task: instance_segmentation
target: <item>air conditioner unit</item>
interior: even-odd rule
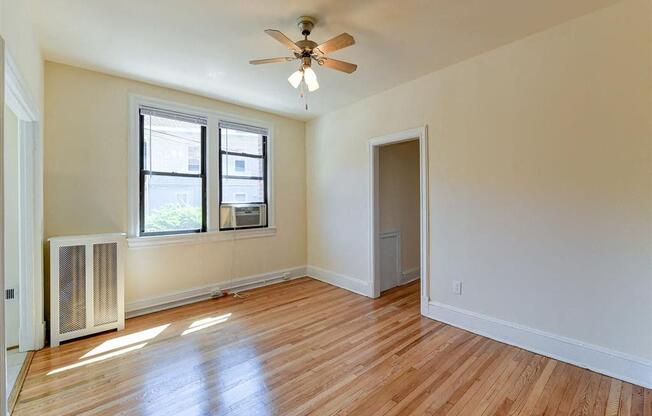
[[[262,227],[267,225],[266,204],[222,204],[220,208],[220,229],[232,229],[245,228]]]
[[[124,330],[124,266],[125,234],[102,234],[85,236],[56,237],[50,239],[50,346],[57,346],[62,341],[113,329]]]

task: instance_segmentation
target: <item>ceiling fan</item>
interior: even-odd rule
[[[315,18],[308,16],[302,16],[297,19],[297,24],[304,38],[296,42],[291,41],[288,37],[278,30],[270,29],[264,30],[267,34],[290,49],[294,56],[252,60],[249,63],[254,65],[302,60],[298,70],[289,76],[288,81],[295,89],[304,83],[310,92],[317,90],[319,86],[315,72],[311,69],[311,64],[314,60],[318,65],[351,74],[357,69],[357,65],[327,57],[327,54],[355,44],[354,38],[347,33],[343,33],[321,44],[308,39],[316,22]],[[301,95],[303,96],[303,87]]]

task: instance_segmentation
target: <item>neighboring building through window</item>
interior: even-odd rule
[[[266,216],[267,200],[267,129],[233,123],[220,122],[219,131],[220,166],[220,201],[221,208],[230,204],[257,204],[264,205]]]
[[[200,146],[188,146],[187,151],[188,149],[188,171],[193,172],[199,172],[201,168],[201,150]]]
[[[268,161],[271,144],[267,127],[231,121],[219,113],[134,96],[129,99],[134,110],[130,115],[129,184],[129,237],[185,234],[273,226],[273,210],[269,210],[271,196],[268,192],[271,178]],[[153,245],[160,239],[151,239]]]
[[[148,108],[140,108],[140,235],[170,234],[188,232],[206,231],[206,189],[205,160],[206,122],[200,118],[192,116]]]

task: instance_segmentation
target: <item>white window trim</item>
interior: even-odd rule
[[[276,234],[274,200],[274,125],[265,121],[247,118],[236,115],[135,94],[129,94],[128,176],[128,236],[127,240],[129,248],[181,244],[190,244],[246,238],[267,237]],[[139,176],[140,172],[139,149],[139,109],[145,106],[206,117],[207,121],[206,168],[207,232],[156,236],[139,236]],[[220,121],[236,122],[268,129],[267,146],[267,163],[268,227],[257,229],[247,229],[232,231],[219,231],[219,191],[218,165],[219,161],[218,142],[218,127]]]

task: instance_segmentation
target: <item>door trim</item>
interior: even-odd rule
[[[369,155],[369,215],[370,279],[370,291],[369,296],[376,298],[380,296],[380,284],[378,251],[380,238],[379,207],[379,146],[414,140],[419,140],[420,178],[420,259],[421,281],[421,313],[425,314],[430,300],[429,277],[429,199],[428,176],[428,148],[427,125],[423,126],[369,139],[368,143]]]
[[[17,117],[19,121],[20,172],[21,187],[19,198],[21,205],[19,223],[20,231],[19,245],[21,254],[20,265],[19,300],[20,317],[19,336],[19,351],[35,350],[43,347],[45,336],[44,330],[43,245],[43,152],[41,128],[42,124],[40,111],[20,73],[18,68],[9,51],[5,50],[4,59],[5,72],[4,83],[6,104]]]

